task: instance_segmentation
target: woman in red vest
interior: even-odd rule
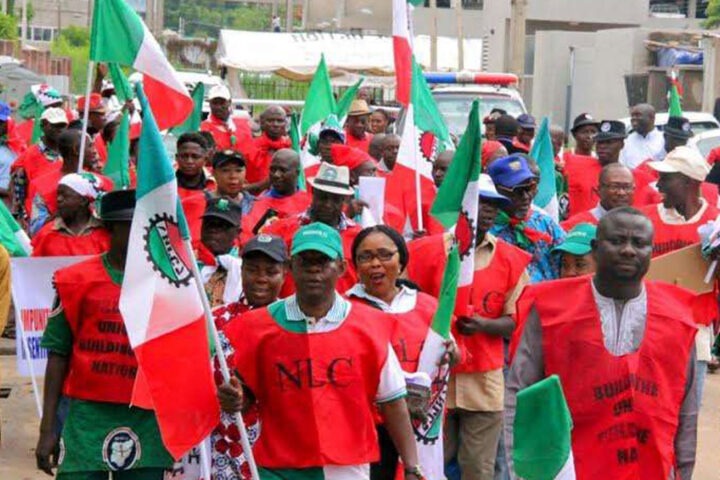
[[[428,294],[420,292],[412,283],[398,279],[408,265],[409,255],[404,239],[398,232],[387,226],[379,225],[362,230],[353,241],[352,260],[360,281],[346,293],[352,301],[365,304],[394,315],[396,323],[391,339],[391,343],[405,374],[416,374],[421,351],[437,307],[437,300]],[[381,455],[380,461],[371,465],[371,480],[394,479],[398,462],[398,453],[384,425],[377,425]],[[429,458],[419,457],[420,463],[428,478],[435,478],[434,472],[442,474],[442,453]],[[415,408],[415,402],[409,403],[416,430],[421,428],[425,415],[435,409],[426,401],[420,403],[420,409]],[[456,350],[452,341],[447,343],[449,356],[455,359]],[[441,402],[438,411],[444,412],[444,398],[438,395],[437,402]],[[442,452],[442,439],[437,437],[435,446]],[[428,386],[431,381],[427,376]]]

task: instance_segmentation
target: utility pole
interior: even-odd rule
[[[431,58],[431,71],[437,71],[438,69],[437,47],[438,35],[438,23],[437,0],[430,0],[430,5],[432,21],[431,30],[430,48]]]
[[[524,72],[525,54],[526,21],[527,7],[527,0],[511,0],[510,38],[511,42],[510,49],[511,52],[510,71],[516,74],[521,84],[522,84]]]
[[[28,24],[27,13],[27,0],[23,0],[22,5],[21,29],[22,38],[21,41],[21,47],[24,47],[27,41]]]
[[[463,21],[463,17],[462,0],[455,0],[455,6],[457,25],[457,43],[458,65],[458,71],[464,70],[464,44]]]
[[[293,4],[293,0],[287,0],[286,5],[286,31],[290,34],[293,30],[293,22],[294,14],[293,9],[294,5]]]

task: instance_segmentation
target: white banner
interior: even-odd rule
[[[88,258],[84,256],[69,257],[17,257],[11,259],[12,283],[12,293],[16,316],[16,345],[17,353],[16,357],[18,374],[26,377],[32,374],[39,376],[44,375],[47,358],[47,351],[39,346],[55,296],[55,292],[52,283],[53,274],[56,270],[72,265]],[[26,344],[32,360],[32,373],[23,344],[23,336],[26,340]]]

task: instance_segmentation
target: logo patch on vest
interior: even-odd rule
[[[151,219],[144,235],[145,247],[147,254],[147,259],[155,270],[166,280],[177,287],[189,285],[192,275],[189,255],[185,248],[177,220],[169,215],[163,214]]]
[[[106,437],[103,444],[103,460],[112,471],[121,471],[130,469],[141,459],[141,446],[137,435],[129,428],[125,427],[121,427],[110,432]]]

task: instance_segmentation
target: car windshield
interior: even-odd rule
[[[467,125],[468,117],[471,107],[472,101],[481,95],[446,93],[438,92],[433,94],[439,109],[444,118],[450,133],[457,135],[462,135]],[[511,98],[504,96],[481,94],[482,96],[480,103],[480,117],[481,119],[488,115],[492,109],[497,108],[503,109],[511,116],[516,117],[525,112],[521,104],[517,101]]]
[[[720,145],[720,136],[713,136],[697,141],[696,147],[705,159],[707,158],[711,150],[712,150]]]

